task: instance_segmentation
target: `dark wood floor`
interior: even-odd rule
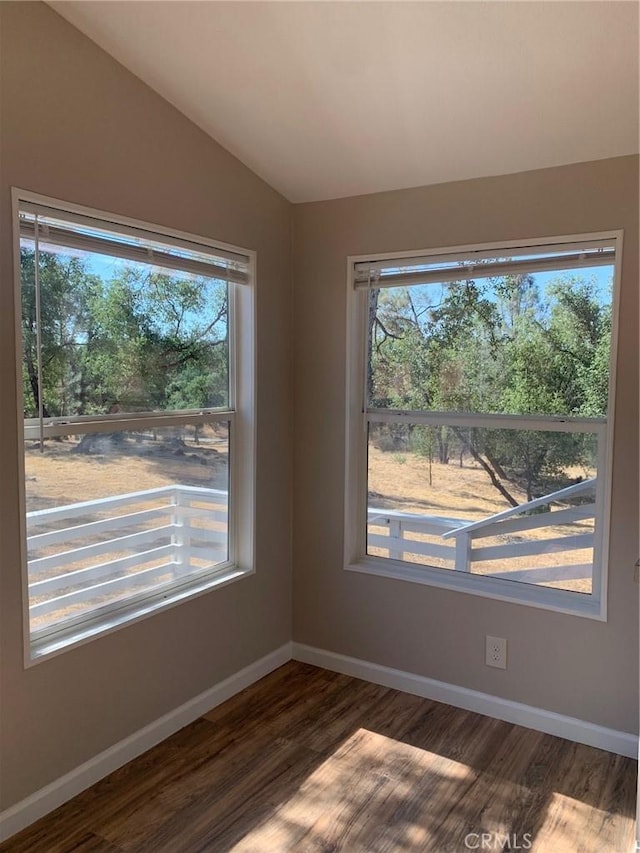
[[[335,853],[370,853],[420,851],[427,853],[464,853],[468,850],[531,850],[535,853],[625,853],[633,846],[636,774],[635,761],[299,663],[291,662],[111,775],[3,845],[2,853],[119,853],[195,853],[199,851],[246,853]]]

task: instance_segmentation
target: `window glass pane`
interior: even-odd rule
[[[605,266],[483,278],[411,286],[392,286],[369,291],[369,340],[368,399],[370,407],[415,410],[474,412],[531,415],[602,416],[607,415],[613,266]]]
[[[84,434],[45,440],[42,452],[38,441],[25,441],[29,598],[32,631],[63,624],[72,618],[97,616],[100,611],[188,580],[228,560],[227,496],[228,492],[229,425],[225,423],[171,427],[141,427],[124,432]]]
[[[589,432],[562,432],[397,423],[369,423],[367,553],[418,564],[591,594],[592,590],[595,502],[597,470],[597,435]],[[465,534],[465,526],[478,522],[483,523]],[[508,517],[494,518],[507,510]]]
[[[36,319],[35,248],[33,241],[21,239],[23,371],[24,413],[27,418],[38,417],[41,388],[44,418],[143,411],[157,411],[229,407],[228,285],[225,281],[97,253],[40,244],[39,263],[42,374],[38,383],[38,343]]]

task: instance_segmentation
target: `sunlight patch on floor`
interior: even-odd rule
[[[373,821],[380,823],[381,836],[386,826],[392,826],[397,850],[409,850],[428,845],[431,836],[430,827],[424,823],[424,797],[433,794],[433,799],[442,802],[437,792],[443,788],[454,790],[461,783],[471,784],[477,773],[462,763],[361,728],[339,746],[302,784],[285,802],[275,806],[272,814],[230,849],[237,853],[260,850],[326,849],[326,844],[349,842],[344,849],[359,850],[358,837],[363,828]]]
[[[536,833],[536,849],[558,851],[558,853],[573,853],[577,850],[594,851],[601,849],[595,845],[605,823],[620,822],[622,834],[625,826],[632,836],[633,818],[617,814],[613,816],[609,811],[599,809],[592,805],[554,791],[551,797],[546,811],[544,821]]]

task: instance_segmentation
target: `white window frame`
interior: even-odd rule
[[[464,593],[605,621],[607,617],[607,589],[611,504],[613,446],[619,300],[623,244],[623,230],[612,230],[603,232],[506,241],[400,252],[348,256],[347,263],[346,430],[344,534],[344,566],[346,570],[453,590]],[[591,595],[476,574],[415,564],[391,558],[367,555],[367,451],[369,422],[391,421],[471,425],[491,427],[519,426],[524,429],[554,430],[554,424],[566,424],[567,418],[547,416],[523,419],[519,416],[470,414],[454,412],[411,413],[367,408],[366,391],[368,336],[368,289],[356,286],[356,264],[395,260],[432,258],[468,256],[483,257],[499,256],[499,250],[563,245],[598,240],[615,241],[616,251],[613,286],[611,346],[607,418],[576,418],[576,430],[592,430],[598,434],[598,470],[596,532],[593,566],[593,583]]]
[[[255,288],[257,265],[256,252],[205,237],[99,210],[13,187],[12,192],[16,345],[17,423],[19,442],[19,486],[24,663],[27,667],[137,621],[255,573],[256,457],[256,403]],[[55,209],[63,213],[104,221],[105,227],[121,228],[129,234],[136,229],[151,238],[155,235],[168,243],[188,244],[246,256],[248,260],[248,283],[229,285],[230,346],[229,357],[229,408],[190,412],[184,411],[159,415],[158,419],[165,426],[204,419],[208,422],[229,422],[229,486],[228,526],[229,558],[225,563],[214,565],[209,573],[201,574],[169,589],[144,592],[102,609],[96,619],[88,615],[67,622],[59,632],[49,628],[34,640],[30,631],[26,514],[25,468],[25,421],[23,417],[22,356],[22,289],[20,255],[19,210],[24,202]],[[73,419],[73,423],[90,427],[92,432],[131,428],[155,418],[154,414],[142,413],[137,419],[120,415],[86,416]],[[69,418],[65,418],[66,423],[48,425],[46,435],[70,434]]]

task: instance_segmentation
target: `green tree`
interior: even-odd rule
[[[611,320],[608,299],[599,292],[596,284],[571,275],[561,276],[541,293],[533,275],[511,275],[500,278],[457,281],[448,285],[380,290],[371,298],[369,323],[371,334],[369,377],[370,399],[374,405],[394,408],[535,415],[603,415],[606,411]],[[512,506],[518,503],[508,489],[509,481],[523,488],[530,500],[567,483],[567,467],[594,464],[594,449],[588,436],[548,431],[469,429],[439,427],[440,460],[448,460],[450,450],[471,455],[485,470],[491,481]]]
[[[121,265],[109,278],[90,272],[87,260],[41,251],[39,268],[41,299],[41,349],[44,416],[106,413],[119,410],[128,411],[223,406],[228,405],[228,312],[226,284],[209,279],[167,274],[137,265]],[[25,416],[37,417],[39,404],[34,255],[33,251],[22,249],[22,317],[24,352],[23,364]]]
[[[41,324],[40,325],[42,373],[41,381],[44,417],[66,415],[75,411],[74,401],[79,392],[81,380],[80,352],[85,341],[90,322],[87,305],[90,294],[98,285],[98,278],[87,273],[83,262],[79,258],[41,252],[39,266]],[[36,315],[35,252],[27,248],[21,248],[23,375],[23,390],[25,417],[37,417],[39,410],[38,349]]]

